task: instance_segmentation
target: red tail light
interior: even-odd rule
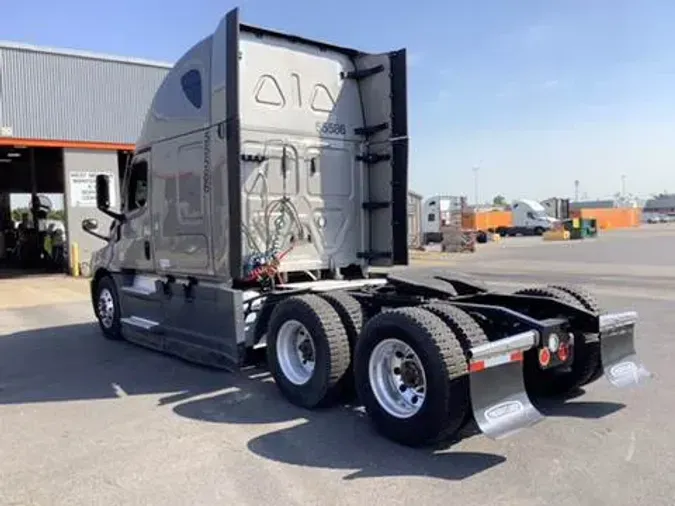
[[[545,367],[546,366],[550,363],[551,359],[551,354],[548,348],[541,348],[539,351],[539,361],[541,365]]]
[[[558,352],[557,353],[559,359],[563,362],[567,361],[569,357],[569,345],[566,343],[562,343],[559,348]]]

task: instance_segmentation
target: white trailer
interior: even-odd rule
[[[426,199],[423,203],[422,210],[422,236],[423,244],[436,243],[441,243],[443,239],[442,228],[453,225],[453,220],[461,227],[461,215],[464,210],[465,205],[465,201],[464,197],[444,195],[435,195]]]

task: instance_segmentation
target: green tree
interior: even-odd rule
[[[493,198],[493,205],[496,206],[503,207],[507,206],[507,202],[505,197],[503,195],[499,194]]]
[[[23,214],[28,214],[30,220],[32,220],[32,214],[29,208],[23,207],[13,209],[11,214],[13,220],[19,222]],[[65,214],[64,210],[51,210],[48,215],[48,219],[57,220],[65,222]]]

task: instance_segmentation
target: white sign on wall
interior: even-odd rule
[[[69,174],[70,186],[70,207],[83,207],[96,208],[96,176],[100,174],[107,175],[110,180],[109,188],[110,190],[110,205],[113,209],[116,205],[116,187],[114,175],[104,171],[74,171]]]

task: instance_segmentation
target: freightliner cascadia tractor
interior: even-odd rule
[[[406,50],[373,54],[240,23],[237,8],[224,17],[213,34],[200,41],[178,61],[157,90],[123,179],[121,207],[112,207],[110,181],[105,175],[96,178],[97,208],[113,220],[108,234],[98,232],[95,217],[83,221],[83,228],[107,243],[92,255],[91,296],[102,332],[108,339],[123,339],[201,364],[235,371],[264,350],[268,367],[283,398],[308,410],[357,398],[381,435],[412,447],[450,438],[472,420],[489,437],[500,438],[542,420],[534,399],[562,395],[604,377],[617,387],[635,384],[648,374],[636,357],[634,346],[635,312],[604,313],[590,294],[569,286],[538,286],[508,294],[489,290],[483,283],[449,270],[408,267],[407,220],[408,151]]]

